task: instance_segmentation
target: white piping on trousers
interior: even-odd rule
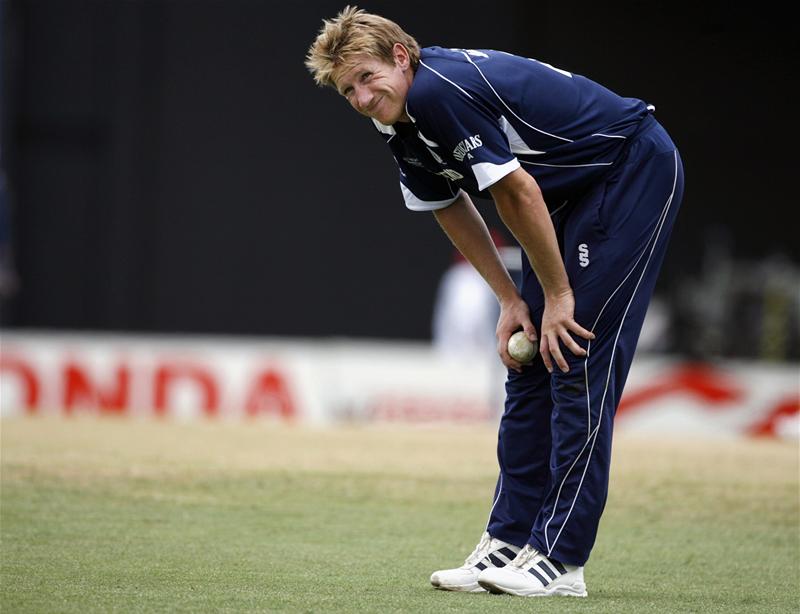
[[[623,314],[621,323],[616,335],[608,369],[606,383],[601,401],[598,423],[590,433],[587,441],[566,473],[559,488],[550,517],[544,527],[545,542],[548,549],[547,555],[550,556],[571,514],[580,492],[592,456],[597,434],[601,425],[604,409],[604,403],[610,381],[610,377],[618,340],[628,312],[646,271],[655,248],[674,197],[677,181],[677,151],[674,151],[675,168],[672,191],[666,202],[659,219],[652,239],[652,246],[646,262],[628,303]],[[549,543],[548,528],[556,512],[561,492],[567,479],[591,440],[591,446],[579,484],[568,512],[552,544]],[[616,293],[622,286],[638,265],[645,252],[644,250],[630,271],[614,291],[604,305],[592,328],[594,330],[605,308]],[[588,391],[588,348],[587,357],[584,364]]]
[[[499,483],[497,495],[490,510],[485,529],[487,532],[489,524],[491,520],[492,514],[498,502],[501,495],[502,491],[503,476],[501,471],[499,479]]]

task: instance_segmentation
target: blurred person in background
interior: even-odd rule
[[[487,348],[493,348],[495,344],[495,328],[499,314],[499,308],[494,294],[483,278],[467,260],[457,251],[453,263],[443,274],[438,286],[434,304],[432,326],[432,340],[434,349],[441,357],[469,360],[486,354]]]
[[[500,313],[500,308],[495,295],[482,276],[456,248],[453,254],[452,264],[445,270],[440,280],[434,300],[432,323],[432,344],[437,355],[447,360],[473,362],[487,360],[496,344],[496,326]],[[494,244],[513,280],[518,286],[521,269],[521,259],[519,247],[510,245],[498,229],[491,227],[490,232]],[[489,360],[489,370],[490,382],[488,399],[490,415],[497,416],[504,397],[505,367],[500,361]]]
[[[591,80],[539,61],[490,50],[423,48],[395,22],[348,6],[336,18],[325,21],[305,60],[317,83],[335,88],[356,111],[370,118],[399,165],[401,190],[409,210],[432,212],[449,238],[492,288],[501,308],[496,330],[498,353],[508,370],[506,406],[500,422],[498,452],[500,470],[486,531],[461,567],[434,572],[430,582],[439,589],[533,596],[587,596],[583,567],[590,555],[607,496],[613,421],[683,192],[683,166],[674,144],[653,115],[654,108],[641,100],[619,96]],[[502,219],[524,251],[521,292],[513,283],[469,194],[485,196],[489,192]],[[508,355],[507,340],[519,328],[540,345],[539,357],[525,366]]]
[[[456,249],[453,254],[453,262],[441,276],[434,302],[432,325],[432,339],[434,348],[440,355],[461,358],[483,355],[496,345],[495,331],[500,309],[495,294],[480,274],[464,256]],[[497,229],[489,229],[492,240],[501,255],[505,252],[516,252]],[[508,260],[503,262],[513,278],[519,276],[519,267],[513,260],[513,255],[509,254]]]

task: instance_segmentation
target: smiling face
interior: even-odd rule
[[[391,125],[398,121],[409,121],[405,108],[406,98],[413,79],[413,71],[410,66],[408,51],[399,43],[393,47],[394,64],[367,55],[357,56],[340,70],[334,79],[338,92],[344,96],[352,107],[360,113],[385,125]]]

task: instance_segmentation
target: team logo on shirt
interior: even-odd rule
[[[474,158],[469,152],[482,146],[481,136],[477,134],[462,140],[455,148],[453,152],[454,158],[460,162],[462,162],[466,156],[468,160]]]

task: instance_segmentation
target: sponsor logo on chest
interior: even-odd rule
[[[482,146],[481,136],[478,133],[465,139],[458,144],[453,151],[453,157],[461,163],[466,158],[471,160],[473,156],[469,152]]]

